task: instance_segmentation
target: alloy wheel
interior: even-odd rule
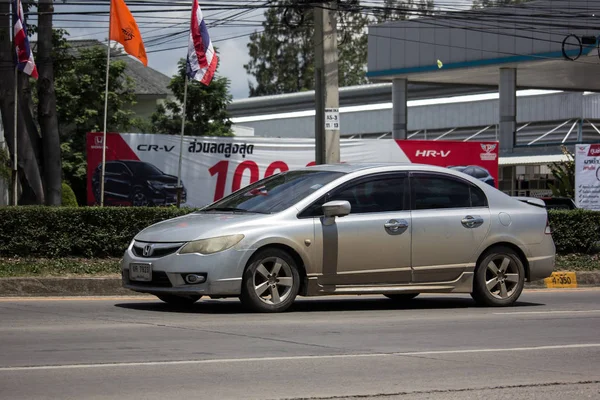
[[[253,285],[256,296],[263,302],[270,305],[276,305],[285,301],[291,294],[294,281],[291,267],[282,259],[277,257],[270,257],[263,260],[254,271],[253,278]]]
[[[505,255],[498,255],[489,262],[486,268],[485,281],[488,292],[494,297],[498,299],[506,299],[512,296],[512,295],[519,286],[520,278],[519,269],[514,261],[509,257]]]

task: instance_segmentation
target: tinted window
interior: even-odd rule
[[[417,176],[412,177],[411,184],[414,202],[414,207],[416,210],[433,209],[456,208],[483,207],[488,205],[483,191],[471,185],[457,180],[436,176]]]
[[[311,170],[285,172],[266,178],[244,188],[201,210],[203,212],[219,209],[236,209],[243,211],[262,213],[273,213],[282,211],[290,207],[322,187],[343,175],[339,172]]]
[[[127,171],[124,165],[119,163],[107,163],[105,167],[105,171],[106,173],[117,174],[121,174]]]
[[[319,216],[323,214],[321,206],[327,202],[337,200],[344,200],[349,202],[351,206],[351,214],[384,212],[405,210],[404,199],[405,177],[397,177],[382,178],[370,180],[361,179],[358,183],[351,183],[338,190],[332,192],[309,207],[301,216]]]
[[[347,200],[351,205],[351,213],[372,213],[377,212],[400,211],[404,209],[404,178],[399,177],[397,178],[381,179],[359,183],[346,188],[339,192],[332,195],[327,201],[340,200]]]

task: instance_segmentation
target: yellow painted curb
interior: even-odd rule
[[[577,283],[576,274],[575,272],[553,272],[551,276],[544,279],[545,284],[547,288],[576,288],[578,287]]]

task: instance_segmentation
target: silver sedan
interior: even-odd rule
[[[413,164],[341,165],[312,166],[278,174],[252,184],[196,212],[152,225],[138,234],[126,250],[122,263],[123,286],[138,292],[154,294],[167,303],[180,306],[194,303],[205,295],[215,298],[238,297],[251,311],[274,312],[287,310],[298,295],[306,296],[345,294],[382,294],[395,301],[406,301],[422,293],[470,293],[478,303],[488,306],[510,306],[519,298],[526,282],[550,277],[554,267],[555,249],[543,201],[529,198],[513,198],[470,176],[450,169]]]

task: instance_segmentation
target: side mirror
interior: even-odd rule
[[[341,217],[345,216],[349,214],[351,210],[351,204],[347,201],[332,201],[325,203],[322,207],[323,212],[325,217]]]

